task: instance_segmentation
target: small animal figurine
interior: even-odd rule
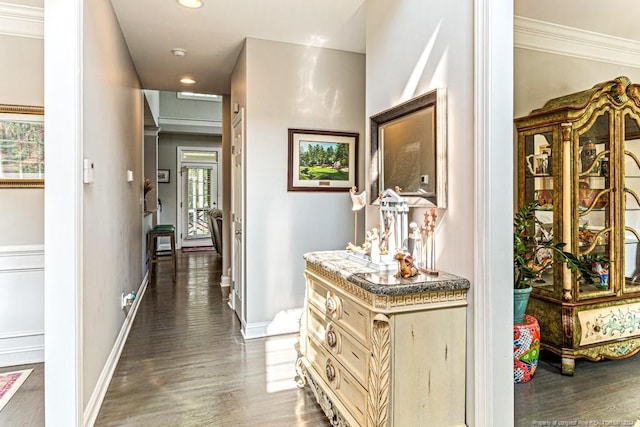
[[[404,278],[406,279],[414,276],[418,273],[418,269],[413,265],[413,258],[410,256],[402,252],[398,252],[395,256],[395,258],[399,263],[399,271],[395,275],[396,278]]]

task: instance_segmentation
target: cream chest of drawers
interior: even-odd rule
[[[300,356],[297,363],[299,385],[311,387],[321,407],[334,426],[354,426],[440,427],[465,425],[465,377],[466,297],[469,283],[466,279],[442,273],[436,277],[422,275],[406,280],[395,279],[393,275],[375,273],[368,268],[347,259],[341,251],[306,253],[306,296],[300,336]]]

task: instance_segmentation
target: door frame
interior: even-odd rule
[[[212,164],[207,162],[193,162],[189,161],[183,162],[182,157],[183,152],[192,151],[213,152],[217,152],[216,172],[218,189],[216,199],[216,205],[218,209],[222,209],[222,148],[216,147],[208,147],[178,146],[176,149],[176,235],[176,248],[182,248],[182,236],[185,232],[184,227],[183,216],[183,167],[187,165],[196,166],[202,166],[206,167]]]
[[[229,303],[241,322],[241,328],[243,333],[246,326],[246,271],[245,267],[246,263],[246,238],[245,234],[246,206],[245,194],[246,172],[245,166],[246,160],[246,142],[244,124],[244,108],[241,108],[232,121],[231,150],[231,203],[230,210],[232,219],[230,228],[231,230],[231,289]],[[240,225],[240,246],[241,256],[240,265],[237,265],[236,253],[238,244],[236,238],[236,219],[235,204],[238,199],[241,201],[240,207],[242,218]],[[240,141],[241,169],[240,173],[241,177],[241,182],[236,182],[235,175],[235,161],[237,128],[240,128]],[[238,276],[240,275],[240,283],[238,283]]]

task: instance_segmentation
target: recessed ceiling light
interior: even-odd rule
[[[185,49],[179,48],[173,48],[171,50],[175,57],[183,57],[185,56],[187,52]]]
[[[190,8],[199,8],[203,6],[203,2],[200,0],[178,0],[178,3],[182,5],[183,6]]]
[[[193,84],[197,82],[195,80],[191,78],[185,77],[180,80],[181,83],[186,84]]]

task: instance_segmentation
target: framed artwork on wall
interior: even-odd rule
[[[170,181],[170,170],[166,169],[158,169],[157,174],[157,179],[158,183],[169,183]]]
[[[44,107],[0,104],[0,188],[43,188],[45,168],[44,155]]]
[[[288,191],[310,191],[347,192],[352,187],[356,185],[357,169],[357,150],[359,133],[315,130],[288,129],[289,151],[288,178]]]

